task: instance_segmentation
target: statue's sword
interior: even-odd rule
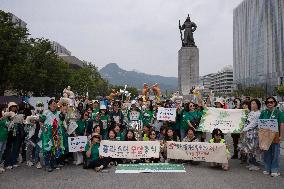
[[[181,28],[180,30],[180,36],[182,43],[183,46],[183,40]],[[180,23],[180,19],[179,22],[179,28],[181,27]]]

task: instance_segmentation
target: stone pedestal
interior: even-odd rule
[[[178,79],[179,91],[182,95],[187,96],[188,96],[192,87],[198,84],[199,80],[199,49],[196,47],[183,47],[179,50],[178,55]]]

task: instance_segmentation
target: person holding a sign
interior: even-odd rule
[[[211,138],[209,142],[212,143],[224,143],[225,145],[224,135],[220,129],[214,129],[212,133],[212,140]],[[223,170],[225,171],[229,170],[229,165],[228,163],[224,163],[222,164],[221,165]],[[226,154],[229,160],[230,156],[230,153],[228,147],[226,150]],[[220,166],[220,164],[216,163],[211,163],[210,166],[213,167]]]
[[[94,171],[98,172],[100,171],[104,168],[106,168],[109,163],[109,158],[106,158],[99,155],[99,150],[101,138],[99,134],[95,133],[93,133],[89,143],[87,144],[85,148],[86,154],[86,160],[84,166],[85,169],[91,168],[96,170]]]
[[[180,132],[181,132],[180,134],[182,139],[186,136],[186,132],[188,129],[189,128],[193,128],[191,129],[196,130],[199,126],[200,120],[202,116],[202,112],[198,111],[195,110],[195,104],[192,102],[188,102],[190,103],[185,104],[185,108],[182,115],[182,122]]]
[[[277,132],[273,131],[271,131],[276,133],[275,134],[268,149],[265,149],[264,154],[264,165],[265,171],[264,169],[263,174],[269,174],[273,177],[276,177],[280,175],[280,144],[282,137],[283,139],[284,131],[284,116],[282,112],[278,109],[276,108],[277,104],[276,98],[272,97],[268,97],[265,102],[267,108],[261,112],[259,119],[261,120],[266,119],[271,119],[275,120],[276,125],[272,125],[274,124],[267,126],[266,124],[266,128],[262,129],[260,124],[259,135],[260,148],[261,147],[263,146],[263,141],[268,138],[262,136],[266,136],[264,132],[268,133],[272,133],[268,130],[275,130],[276,127]]]

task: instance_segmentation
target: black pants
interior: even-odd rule
[[[232,134],[231,135],[231,136],[233,140],[234,154],[234,156],[238,156],[238,145],[240,137],[240,134],[234,134],[236,133]]]
[[[98,167],[102,165],[104,169],[105,168],[106,168],[110,162],[111,159],[107,157],[103,157],[102,159],[93,160],[89,161],[89,160],[86,161],[86,165],[84,165],[84,169],[85,168],[89,169],[90,168],[92,169]]]

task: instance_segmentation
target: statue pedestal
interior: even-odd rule
[[[181,95],[188,96],[190,92],[190,91],[195,85],[199,84],[199,49],[196,47],[183,47],[179,50],[178,55],[178,79],[179,91]]]

